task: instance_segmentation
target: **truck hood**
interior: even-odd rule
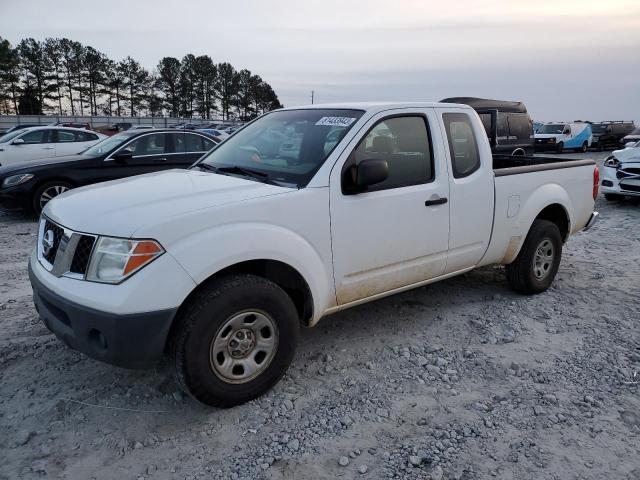
[[[180,170],[176,169],[142,175],[79,188],[71,190],[57,197],[46,205],[43,214],[59,224],[75,231],[121,237],[129,237],[137,230],[168,218],[197,210],[295,191],[295,189],[266,184],[241,178],[194,170]]]

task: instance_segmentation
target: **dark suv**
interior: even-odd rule
[[[534,140],[533,123],[524,104],[521,102],[494,100],[469,97],[450,97],[440,101],[444,103],[459,103],[471,106],[479,115],[485,128],[493,153],[497,153],[518,156],[530,155],[534,153]]]
[[[627,135],[633,131],[634,127],[634,123],[631,121],[606,121],[602,122],[596,122],[592,123],[592,132],[593,134],[591,147],[601,151],[605,150],[616,149],[620,147],[621,140]]]

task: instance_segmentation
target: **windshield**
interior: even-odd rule
[[[29,131],[30,130],[24,129],[19,129],[21,130],[16,130],[12,132],[0,136],[0,143],[5,143],[10,141],[20,135]]]
[[[123,132],[114,135],[110,137],[106,138],[92,146],[86,150],[82,152],[83,155],[96,156],[102,155],[107,153],[118,147],[132,136],[137,134],[137,132]]]
[[[562,134],[564,129],[564,125],[562,124],[548,124],[541,126],[537,133],[544,134]]]
[[[595,133],[606,133],[607,131],[608,126],[607,125],[597,124],[593,124],[592,127],[592,132]]]
[[[309,109],[277,111],[267,114],[236,133],[223,142],[201,161],[210,167],[227,170],[232,166],[257,172],[270,182],[301,187],[305,187],[343,137],[363,114],[360,110]],[[240,172],[236,167],[234,173]]]
[[[638,127],[634,129],[630,134],[631,135],[640,135],[640,127]]]

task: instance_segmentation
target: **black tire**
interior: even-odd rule
[[[44,206],[50,199],[55,198],[57,195],[49,195],[49,191],[58,189],[60,194],[63,190],[65,191],[74,188],[71,183],[60,180],[55,180],[53,181],[47,182],[39,186],[34,192],[32,200],[32,208],[36,214],[40,214]],[[43,198],[42,198],[45,193],[50,196],[49,200],[43,203]]]
[[[585,153],[588,151],[588,142],[584,141],[580,149],[579,150],[580,152]]]
[[[293,360],[299,339],[300,324],[296,309],[290,297],[275,283],[255,275],[232,275],[215,280],[194,295],[180,310],[170,338],[170,355],[174,368],[176,381],[184,391],[199,402],[214,407],[227,408],[243,403],[260,396],[280,380]],[[275,335],[277,340],[273,356],[257,375],[240,383],[233,383],[222,378],[215,368],[216,357],[211,355],[214,343],[229,327],[222,329],[231,319],[249,312],[257,311],[266,314],[276,327]],[[228,334],[232,342],[237,330]],[[234,361],[229,351],[228,360]]]
[[[624,196],[619,194],[617,194],[605,193],[604,196],[607,201],[620,201],[624,200]]]
[[[559,142],[556,147],[556,153],[560,154],[563,153],[564,147],[564,146],[563,142]]]
[[[506,266],[506,273],[509,284],[514,291],[523,294],[534,294],[543,292],[551,285],[557,273],[561,259],[562,251],[562,240],[560,232],[556,224],[546,220],[536,219],[533,224],[517,257],[512,263]],[[538,250],[548,243],[553,246],[553,258],[548,263],[548,268],[543,270],[544,276],[540,277],[536,274],[535,260]]]

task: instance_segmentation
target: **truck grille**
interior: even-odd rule
[[[70,272],[85,275],[96,238],[92,236],[82,235],[76,247],[70,269]]]
[[[41,218],[37,244],[37,255],[40,262],[48,271],[57,276],[68,276],[74,278],[84,278],[95,242],[96,236],[80,233],[67,229],[45,217]]]
[[[620,188],[625,191],[627,191],[640,192],[640,185],[628,184],[622,183],[621,181],[620,186]]]
[[[43,249],[43,255],[46,260],[51,264],[53,264],[62,238],[64,234],[64,230],[59,226],[47,219],[44,226],[44,232],[50,231],[53,233],[52,242],[52,246],[48,247],[48,251]],[[43,240],[39,240],[39,246],[43,248]]]

